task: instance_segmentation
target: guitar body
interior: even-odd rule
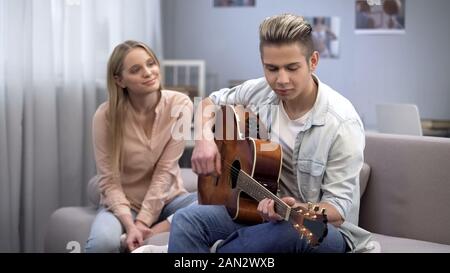
[[[221,205],[225,205],[231,217],[235,220],[243,223],[254,224],[263,222],[262,218],[257,211],[258,202],[237,187],[236,182],[239,169],[248,174],[275,195],[277,194],[279,178],[282,165],[282,150],[280,145],[266,140],[248,137],[251,133],[252,135],[250,121],[254,117],[251,112],[246,111],[241,107],[223,106],[217,115],[215,129],[215,140],[221,155],[222,174],[219,176],[205,176],[199,175],[198,180],[199,204]]]

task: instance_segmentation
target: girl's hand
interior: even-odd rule
[[[130,252],[131,252],[142,245],[143,243],[143,239],[142,232],[136,227],[131,227],[127,232],[126,244],[129,251]]]
[[[135,223],[136,228],[141,232],[143,240],[144,240],[154,235],[153,231],[147,225],[142,222],[138,220]]]

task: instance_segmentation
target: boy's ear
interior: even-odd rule
[[[319,55],[318,51],[313,51],[312,55],[311,55],[309,64],[310,66],[310,71],[313,72],[314,72],[318,64],[319,60]]]
[[[118,85],[122,88],[125,88],[126,87],[123,82],[122,78],[118,76],[114,76],[114,79],[117,85]]]

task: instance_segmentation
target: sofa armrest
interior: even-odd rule
[[[49,253],[84,252],[84,247],[90,233],[91,225],[96,215],[96,208],[92,207],[64,207],[54,211],[49,220],[44,243],[44,252]]]

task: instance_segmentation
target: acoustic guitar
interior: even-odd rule
[[[289,206],[281,199],[277,195],[279,179],[282,165],[282,148],[278,143],[269,141],[266,129],[260,124],[259,119],[253,112],[241,106],[223,106],[216,113],[216,122],[214,126],[214,137],[220,153],[222,166],[221,175],[198,176],[198,195],[200,204],[219,205],[224,205],[233,220],[243,223],[250,224],[262,223],[263,219],[257,211],[258,202],[265,198],[274,200],[276,212],[286,221],[290,221],[295,229],[299,232],[301,237],[305,237],[311,245],[318,245],[327,234],[327,217],[324,210],[319,212],[319,207],[308,204],[307,208],[300,206],[294,208]]]

